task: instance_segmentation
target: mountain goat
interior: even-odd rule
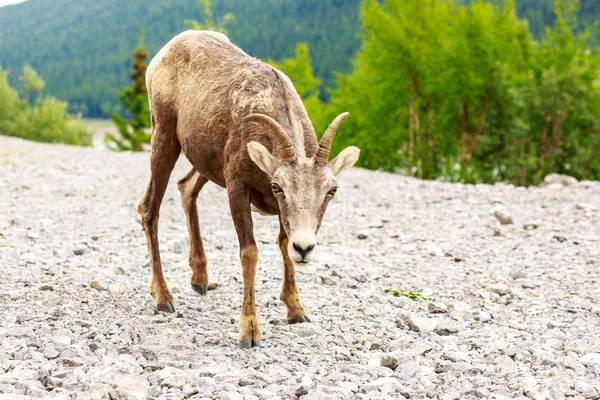
[[[258,253],[254,238],[251,204],[265,214],[279,215],[280,229],[278,240],[284,263],[284,280],[280,299],[287,307],[288,323],[309,322],[301,303],[295,281],[295,266],[311,262],[315,254],[316,238],[326,207],[337,191],[336,175],[354,165],[359,155],[359,148],[348,147],[332,160],[328,161],[331,144],[338,126],[349,115],[345,112],[333,121],[319,143],[302,102],[289,78],[276,69],[248,55],[231,43],[224,34],[205,31],[186,31],[173,38],[153,59],[148,67],[146,78],[150,104],[152,128],[151,175],[144,197],[138,207],[147,240],[152,276],[150,287],[157,311],[174,312],[173,299],[162,273],[158,242],[158,229],[159,210],[171,172],[182,150],[194,168],[178,183],[190,236],[189,264],[192,270],[191,286],[203,296],[209,287],[206,257],[200,233],[196,200],[204,184],[211,181],[227,190],[231,214],[238,237],[244,284],[239,340],[242,348],[257,346],[261,339],[255,304],[254,284]]]

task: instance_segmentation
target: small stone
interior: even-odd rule
[[[329,277],[325,277],[321,276],[320,279],[322,284],[331,286],[335,285],[335,281],[331,278]]]
[[[364,240],[368,238],[368,235],[361,233],[357,235],[357,238],[361,240]]]
[[[247,378],[243,378],[238,381],[238,385],[241,387],[247,386],[254,385],[254,381],[251,379]]]
[[[586,354],[580,358],[580,362],[585,365],[591,365],[589,366],[596,365],[594,364],[600,365],[600,353],[589,353],[587,354]]]
[[[526,280],[522,281],[521,282],[521,287],[527,289],[534,289],[538,286],[532,281]]]
[[[300,397],[308,394],[308,391],[304,386],[300,386],[295,392],[296,397]]]
[[[187,251],[188,247],[189,247],[187,242],[184,241],[174,242],[173,249],[174,253],[179,254],[183,254]]]
[[[102,291],[107,290],[106,286],[102,281],[98,280],[93,280],[90,282],[90,286],[95,289]]]
[[[391,370],[395,370],[397,367],[399,363],[398,358],[392,355],[385,355],[381,358],[380,363],[380,365],[384,367],[390,368]]]
[[[525,273],[521,270],[514,270],[514,269],[510,271],[509,276],[513,279],[515,280],[524,278],[526,277]]]
[[[114,294],[121,295],[124,293],[124,290],[120,285],[116,284],[112,284],[108,286],[108,290],[109,292]]]
[[[443,336],[449,336],[449,335],[457,333],[459,329],[457,324],[451,321],[447,320],[439,323],[434,330],[438,335]]]
[[[365,315],[373,317],[379,315],[380,311],[377,309],[373,307],[366,307],[363,312],[364,312]]]
[[[477,312],[473,314],[473,316],[476,321],[483,322],[483,323],[491,321],[492,317],[490,313],[483,311],[479,312]]]
[[[354,278],[355,280],[361,283],[363,283],[367,282],[367,277],[365,275],[361,274],[362,275],[356,276]]]
[[[523,229],[528,230],[533,230],[537,229],[540,225],[541,224],[535,223],[527,223],[523,225]]]
[[[446,313],[447,311],[444,307],[438,304],[430,303],[428,305],[428,309],[429,313],[433,314],[437,314]]]
[[[419,332],[419,327],[415,324],[410,316],[411,315],[404,314],[400,314],[396,320],[396,323],[397,327],[401,328],[404,326],[408,327],[411,331]]]
[[[565,327],[566,325],[566,324],[556,321],[549,321],[547,325],[549,329],[560,328]]]
[[[508,213],[505,207],[501,205],[494,207],[493,214],[499,222],[503,225],[513,224],[513,222],[512,218]]]
[[[87,248],[86,246],[82,245],[78,245],[72,248],[72,252],[76,255],[83,255],[85,252]]]
[[[500,283],[493,283],[485,286],[486,289],[491,292],[494,293],[501,295],[506,294],[508,291],[508,287],[506,284]]]
[[[41,291],[53,291],[54,289],[55,288],[51,285],[43,285],[38,289]]]
[[[554,235],[556,236],[553,236],[553,239],[560,243],[563,243],[567,241],[568,239],[566,237],[558,235]]]
[[[54,346],[47,346],[43,354],[44,357],[49,360],[55,359],[59,357],[60,353]]]
[[[117,275],[126,275],[126,271],[120,266],[118,266],[114,268],[114,273]]]
[[[559,184],[565,186],[576,185],[579,181],[574,177],[562,174],[553,174],[555,173],[545,176],[543,186],[547,186],[553,184]]]

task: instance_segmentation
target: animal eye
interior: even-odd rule
[[[273,193],[281,193],[282,191],[280,187],[277,183],[272,183],[271,186]]]
[[[338,188],[336,187],[332,187],[328,193],[326,194],[329,196],[333,197],[336,193]]]

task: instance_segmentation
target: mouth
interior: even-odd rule
[[[294,261],[298,264],[308,264],[309,262],[305,260],[300,260],[298,261]]]

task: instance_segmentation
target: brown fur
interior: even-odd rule
[[[254,282],[258,257],[253,231],[251,204],[263,213],[279,215],[281,223],[279,239],[285,270],[281,299],[288,308],[288,320],[306,322],[295,281],[294,262],[305,262],[305,255],[296,254],[291,259],[289,252],[294,250],[289,238],[311,251],[330,196],[331,188],[336,186],[334,175],[350,167],[358,157],[358,148],[349,148],[328,164],[329,147],[338,125],[347,115],[339,116],[324,136],[328,146],[318,145],[314,130],[302,103],[290,80],[283,73],[245,53],[220,33],[201,31],[187,31],[177,36],[166,45],[149,64],[146,77],[152,120],[151,178],[144,196],[138,208],[146,234],[152,272],[151,290],[158,311],[173,311],[173,298],[168,289],[162,273],[158,243],[158,222],[160,205],[173,167],[182,150],[194,168],[179,183],[190,239],[191,284],[201,294],[206,294],[208,279],[207,261],[200,232],[196,200],[205,183],[211,181],[227,189],[231,214],[238,237],[244,283],[242,313],[240,323],[240,343],[243,348],[258,345],[261,338],[254,297]],[[272,193],[271,182],[277,182],[286,192],[286,196]],[[318,149],[319,157],[313,160]]]

